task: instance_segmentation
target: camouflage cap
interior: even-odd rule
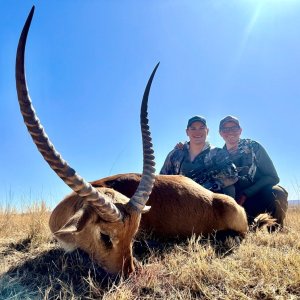
[[[191,126],[191,124],[198,121],[198,122],[202,122],[205,126],[207,126],[206,123],[206,119],[204,117],[200,116],[196,115],[198,116],[195,116],[189,119],[187,124],[187,128]]]
[[[221,130],[223,128],[224,124],[228,122],[232,122],[239,126],[240,126],[239,121],[236,117],[232,116],[229,115],[229,116],[224,117],[220,122],[219,126],[219,130]]]

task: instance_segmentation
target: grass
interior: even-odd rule
[[[0,299],[119,299],[250,299],[300,299],[300,206],[289,208],[286,220],[285,229],[271,234],[265,231],[249,233],[240,245],[228,241],[227,252],[219,251],[214,243],[200,238],[193,237],[186,242],[166,244],[162,247],[146,247],[136,243],[135,252],[141,262],[136,272],[126,279],[109,277],[80,250],[65,254],[52,238],[48,226],[49,211],[43,202],[32,206],[20,213],[11,208],[0,208]]]

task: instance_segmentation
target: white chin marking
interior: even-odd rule
[[[67,243],[56,237],[57,240],[63,249],[67,252],[71,252],[75,250],[77,248],[75,244],[71,243]]]

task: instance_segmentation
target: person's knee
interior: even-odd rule
[[[273,187],[273,192],[275,196],[275,211],[273,215],[277,220],[277,223],[282,226],[283,226],[284,221],[288,207],[288,192],[282,187],[277,185]]]
[[[278,185],[276,185],[272,187],[272,193],[274,194],[275,198],[283,201],[285,200],[286,202],[288,198],[288,192],[282,187]]]
[[[259,192],[259,196],[261,203],[261,207],[264,211],[261,212],[267,212],[271,214],[276,220],[279,225],[283,226],[284,219],[285,219],[288,206],[288,192],[282,187],[277,185],[275,186],[268,186],[262,189],[260,193]]]

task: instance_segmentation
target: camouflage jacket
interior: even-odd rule
[[[257,193],[262,187],[269,185],[276,185],[279,181],[277,173],[272,161],[265,150],[262,145],[255,141],[250,139],[240,139],[237,151],[231,152],[227,151],[226,144],[223,148],[227,153],[227,159],[231,160],[235,164],[237,168],[238,174],[238,182],[236,183],[236,187],[239,191],[243,193],[248,197],[250,197]]]
[[[174,148],[168,155],[160,172],[160,174],[171,175],[183,175],[192,179],[203,186],[214,191],[219,191],[223,188],[234,184],[237,180],[237,171],[233,163],[228,158],[228,152],[220,148],[213,147],[207,142],[201,153],[197,155],[191,163],[189,156],[189,143],[185,143],[182,149]]]

